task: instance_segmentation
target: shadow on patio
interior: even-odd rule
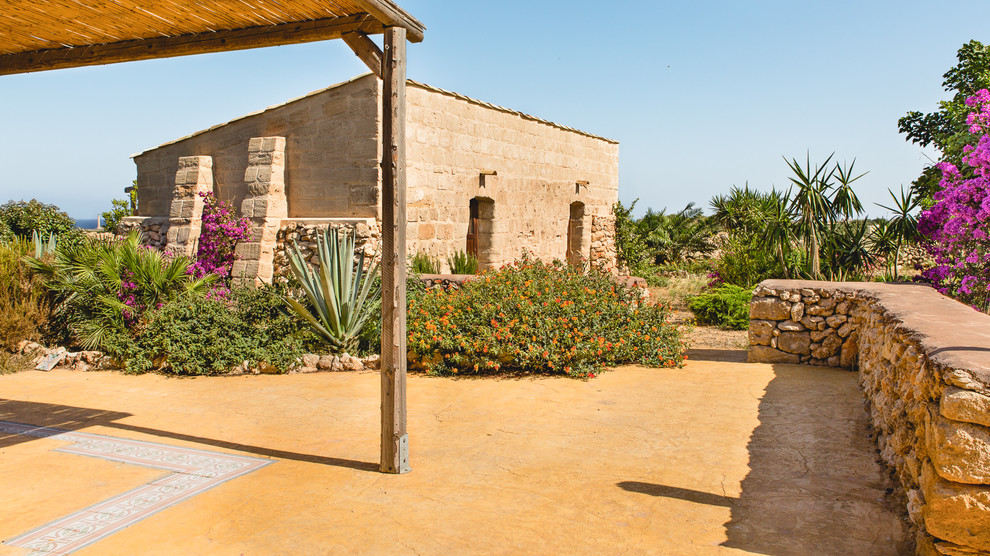
[[[170,431],[127,424],[118,421],[133,415],[128,413],[44,403],[13,400],[0,398],[0,420],[16,423],[75,431],[98,426],[140,433],[147,435],[253,454],[259,456],[348,468],[363,471],[378,472],[378,464],[374,463],[292,452],[191,435]],[[0,432],[0,447],[10,446],[36,439],[35,437]]]
[[[731,520],[726,524],[727,540],[724,546],[765,554],[913,554],[901,505],[890,499],[890,486],[885,472],[877,462],[877,454],[860,392],[848,387],[848,371],[824,368],[811,375],[806,368],[787,365],[773,365],[774,374],[759,405],[759,426],[755,429],[748,445],[750,471],[741,484],[741,495],[731,506]]]
[[[849,389],[848,371],[822,368],[817,377],[804,367],[775,365],[774,374],[759,404],[759,424],[752,434],[748,446],[750,471],[741,484],[741,493],[738,498],[665,485],[631,481],[620,482],[616,485],[627,491],[731,509],[731,520],[725,524],[727,539],[722,546],[763,554],[782,555],[833,554],[837,555],[862,554],[891,555],[913,553],[913,543],[909,537],[902,504],[893,499],[886,474],[877,462],[876,450],[858,391]]]

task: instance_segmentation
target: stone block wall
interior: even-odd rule
[[[241,283],[255,281],[270,283],[274,273],[273,265],[276,237],[282,221],[287,215],[287,205],[285,189],[285,151],[286,141],[284,137],[260,137],[250,139],[248,146],[248,165],[245,171],[244,181],[247,185],[247,195],[242,202],[240,216],[250,219],[252,225],[249,238],[236,245],[237,260],[233,264],[232,277]]]
[[[445,263],[447,256],[466,247],[471,199],[477,198],[493,202],[487,266],[496,266],[518,259],[524,250],[538,259],[565,259],[572,202],[585,205],[581,256],[614,269],[614,238],[602,231],[618,195],[618,143],[418,83],[410,82],[407,94],[408,239],[410,252],[422,251]],[[599,234],[592,233],[598,220]]]
[[[212,158],[208,156],[180,157],[178,162],[179,166],[175,178],[169,216],[169,225],[166,231],[166,246],[169,251],[186,256],[192,256],[201,232],[204,203],[202,195],[213,192]]]
[[[285,137],[285,178],[289,217],[374,217],[378,215],[379,196],[377,187],[380,163],[378,141],[379,129],[380,81],[366,76],[210,128],[133,156],[137,169],[139,216],[166,216],[169,212],[173,183],[179,157],[204,155],[213,157],[216,196],[239,208],[249,193],[244,177],[250,163],[246,154],[249,141],[256,137]]]
[[[902,284],[836,283],[772,280],[758,285],[751,305],[750,362],[825,364],[857,370],[882,461],[892,470],[903,490],[910,518],[918,534],[918,554],[990,555],[990,317],[941,295],[926,286]]]
[[[407,94],[407,249],[410,254],[422,251],[446,264],[447,256],[466,249],[472,198],[484,206],[479,223],[479,257],[483,267],[497,266],[518,259],[524,251],[537,259],[565,259],[569,253],[611,270],[615,270],[614,219],[610,211],[618,196],[618,146],[616,142],[422,84],[410,82]],[[370,74],[211,128],[133,156],[138,170],[139,217],[166,217],[177,208],[180,216],[196,208],[177,196],[178,178],[188,173],[180,160],[212,160],[212,188],[219,199],[229,201],[256,224],[251,239],[238,249],[241,258],[233,275],[266,280],[277,274],[274,261],[280,220],[381,218],[381,82]],[[191,222],[174,222],[167,242],[188,250],[195,235]],[[281,142],[263,148],[259,142]]]

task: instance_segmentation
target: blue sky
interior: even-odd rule
[[[692,200],[705,207],[712,196],[744,183],[763,189],[787,184],[788,169],[780,156],[823,159],[831,153],[869,173],[856,187],[872,215],[884,213],[872,203],[887,201],[887,189],[909,184],[925,164],[925,153],[897,133],[896,120],[910,109],[932,111],[944,97],[940,76],[955,63],[955,51],[970,39],[989,41],[990,2],[961,0],[945,11],[942,3],[905,0],[805,2],[783,1],[624,1],[603,4],[571,0],[483,2],[467,0],[398,0],[427,26],[426,41],[409,47],[409,77],[620,141],[620,199],[627,203],[639,197],[639,207],[679,209]],[[0,200],[34,198],[57,204],[76,218],[94,218],[136,176],[130,154],[354,76],[367,70],[341,41],[0,77]]]

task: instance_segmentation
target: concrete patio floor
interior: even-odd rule
[[[0,377],[0,421],[69,430],[78,436],[42,437],[0,432],[0,489],[4,494],[0,534],[0,554],[29,554],[29,549],[5,544],[16,537],[118,495],[161,480],[168,470],[62,451],[74,441],[98,450],[102,434],[110,447],[136,439],[179,451],[186,448],[265,459],[255,468],[160,510],[79,550],[75,554],[747,554],[903,554],[911,549],[903,519],[884,493],[887,484],[876,457],[853,372],[796,366],[692,361],[682,370],[659,370],[625,367],[584,382],[564,378],[457,380],[411,375],[408,383],[412,474],[397,476],[378,474],[379,426],[378,373],[326,374],[182,379],[101,372],[31,371]]]

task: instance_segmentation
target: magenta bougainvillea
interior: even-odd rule
[[[942,293],[956,298],[986,313],[990,299],[990,237],[987,232],[990,221],[990,92],[984,89],[968,99],[965,103],[974,110],[967,117],[970,132],[979,135],[974,143],[965,147],[963,162],[972,172],[964,172],[952,164],[943,161],[938,166],[942,173],[941,189],[934,194],[935,204],[920,215],[919,230],[928,240],[928,249],[936,262],[922,273]]]
[[[189,272],[197,277],[213,274],[217,275],[221,282],[227,282],[231,275],[233,264],[236,259],[235,250],[236,244],[249,236],[251,227],[249,219],[236,217],[232,205],[219,199],[211,192],[198,194],[204,199],[201,234],[199,240],[195,263],[189,267]]]

